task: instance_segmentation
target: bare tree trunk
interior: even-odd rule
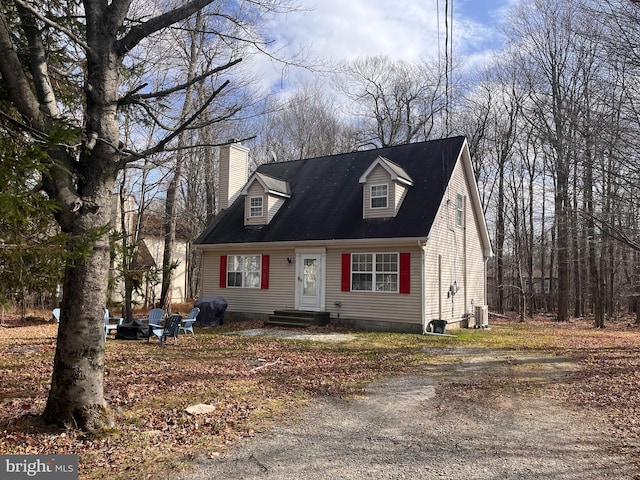
[[[166,193],[165,216],[165,233],[163,257],[162,280],[160,303],[161,308],[167,312],[171,313],[172,295],[172,278],[176,266],[173,260],[175,248],[177,216],[177,193],[182,180],[182,172],[186,153],[184,149],[186,142],[186,135],[183,131],[179,136],[178,148],[173,175]],[[187,81],[191,82],[195,76],[198,59],[202,45],[201,41],[203,16],[198,12],[193,30],[191,30],[189,59]],[[187,87],[181,115],[181,121],[185,121],[191,111],[193,86]]]
[[[557,269],[558,273],[557,286],[557,321],[561,322],[565,322],[569,320],[568,312],[569,308],[570,282],[570,246],[568,210],[568,170],[563,163],[558,163],[557,180],[556,203],[555,207],[557,231]]]
[[[87,238],[85,231],[91,231],[108,224],[111,206],[111,191],[113,183],[99,185],[94,197],[100,207],[96,213],[81,215],[68,242],[70,250],[90,244],[92,254],[85,258],[81,257],[65,270],[60,322],[50,390],[43,416],[46,422],[68,427],[95,430],[112,425],[104,397],[103,371],[104,367],[104,342],[103,323],[105,302],[107,291],[110,256],[108,234],[104,232],[94,239]]]
[[[498,297],[498,313],[504,314],[505,310],[504,305],[504,253],[505,231],[504,180],[505,171],[504,170],[504,161],[500,161],[498,168],[498,200],[496,216],[496,281]]]

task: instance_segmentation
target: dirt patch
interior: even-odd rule
[[[314,341],[329,343],[339,343],[352,341],[358,338],[354,335],[341,333],[315,333],[269,328],[258,328],[254,329],[242,330],[229,333],[234,335],[249,336],[262,336],[295,340]]]
[[[197,462],[197,472],[179,479],[200,480],[215,478],[251,479],[438,479],[442,480],[501,479],[543,479],[600,480],[607,477],[622,480],[638,478],[638,472],[629,458],[617,452],[617,444],[610,434],[608,425],[591,412],[572,408],[544,393],[556,382],[576,369],[576,365],[568,359],[510,352],[467,349],[424,350],[437,355],[438,361],[426,367],[423,374],[394,377],[370,385],[365,396],[349,399],[326,398],[313,404],[295,421],[246,441],[224,457]]]

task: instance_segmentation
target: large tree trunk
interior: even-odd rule
[[[86,259],[81,257],[66,269],[60,320],[51,386],[44,414],[45,421],[62,426],[90,430],[111,426],[112,422],[107,412],[103,392],[104,346],[103,323],[110,257],[108,235],[104,232],[99,238],[91,242],[91,253]],[[82,219],[93,226],[107,223],[110,201],[102,202],[99,214],[87,215]],[[70,248],[78,247],[72,243],[85,242],[79,225],[77,237],[70,237]],[[110,200],[107,186],[102,195],[103,199]]]
[[[63,230],[70,234],[71,247],[77,245],[89,247],[88,254],[77,259],[66,269],[62,305],[63,317],[60,324],[51,387],[44,415],[48,422],[90,430],[112,424],[107,414],[103,391],[104,347],[104,310],[107,298],[108,276],[110,263],[108,232],[111,210],[111,199],[119,155],[115,149],[119,144],[119,127],[116,110],[118,94],[120,60],[114,51],[114,34],[105,23],[106,13],[99,4],[87,5],[87,41],[95,53],[87,56],[87,76],[86,125],[87,137],[101,139],[93,144],[88,144],[81,154],[76,168],[79,178],[77,187],[79,206],[76,211],[62,215],[58,220]]]

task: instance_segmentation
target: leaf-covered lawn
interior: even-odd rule
[[[365,385],[380,376],[416,370],[441,359],[425,352],[425,348],[468,347],[531,351],[579,358],[581,369],[568,377],[565,384],[549,387],[549,394],[575,404],[599,408],[631,446],[638,442],[639,430],[640,330],[621,322],[603,330],[594,330],[587,322],[572,322],[562,325],[546,321],[496,324],[491,330],[456,330],[457,338],[402,334],[353,332],[356,339],[345,343],[326,343],[228,334],[234,330],[260,327],[251,323],[228,324],[222,327],[196,330],[196,337],[180,336],[178,345],[159,346],[157,341],[106,341],[105,395],[116,419],[116,428],[97,437],[45,427],[37,417],[44,409],[54,354],[57,325],[32,321],[0,328],[0,452],[22,454],[68,453],[80,455],[80,478],[162,478],[167,471],[188,469],[190,461],[199,456],[212,457],[224,452],[238,440],[295,417],[298,410],[319,395],[346,396],[361,393]],[[216,407],[212,413],[189,415],[184,408],[202,403]],[[341,331],[333,327],[326,327],[313,333]]]

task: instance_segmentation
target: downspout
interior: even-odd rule
[[[426,248],[427,240],[423,241],[418,241],[418,245],[420,249],[421,255],[420,281],[421,295],[421,311],[422,329],[423,335],[427,333],[426,305],[427,300],[426,285],[425,274],[426,276]]]
[[[482,305],[488,305],[488,300],[487,271],[487,267],[488,261],[490,257],[485,255],[484,260],[484,297]],[[475,312],[471,312],[474,314],[475,316]]]
[[[467,198],[465,195],[464,199],[463,222],[463,274],[464,296],[464,305],[463,314],[465,315],[469,313],[468,294],[468,268],[467,235]]]

